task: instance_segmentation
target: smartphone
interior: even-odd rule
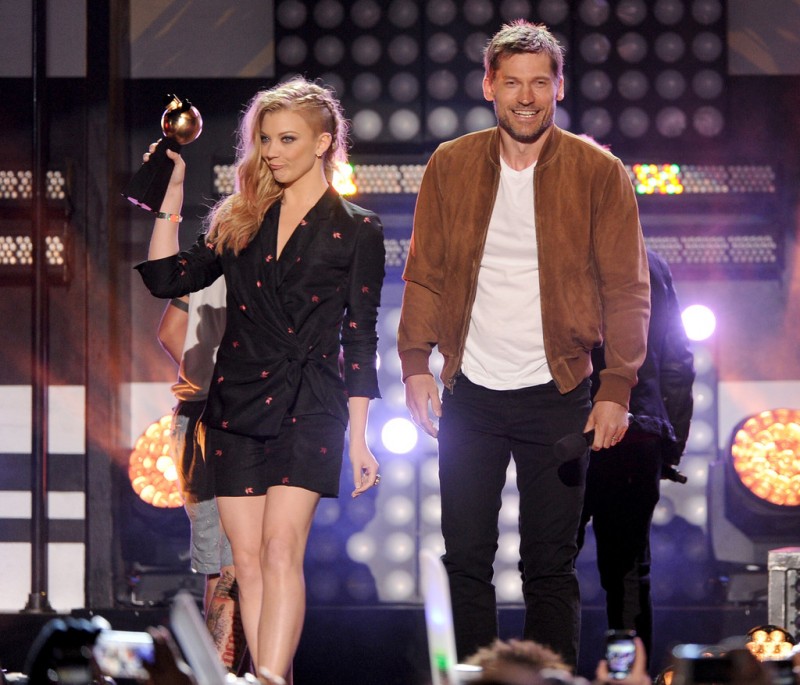
[[[606,634],[606,650],[605,657],[607,662],[610,679],[620,680],[629,676],[633,666],[636,651],[634,639],[636,633],[632,630],[608,630]]]
[[[93,653],[95,661],[102,674],[117,679],[125,679],[146,681],[149,677],[145,664],[152,664],[154,660],[154,645],[151,635],[145,632],[110,630],[103,630],[99,634],[95,642]]]

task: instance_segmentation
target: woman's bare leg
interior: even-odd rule
[[[263,585],[261,554],[263,535],[262,523],[264,519],[266,502],[266,495],[241,497],[218,497],[217,502],[223,527],[231,545],[233,555],[235,574],[239,592],[240,614],[247,644],[256,668],[260,665],[258,661],[258,638],[262,609]]]
[[[263,597],[259,629],[258,650],[256,658],[258,665],[281,677],[290,677],[292,662],[301,636],[305,615],[306,600],[303,564],[308,537],[316,508],[320,498],[318,494],[300,488],[279,486],[270,488],[267,493],[263,521],[262,559]]]

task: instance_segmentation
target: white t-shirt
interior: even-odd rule
[[[496,390],[515,389],[543,384],[552,380],[545,355],[541,315],[533,188],[535,164],[521,171],[512,170],[501,158],[500,182],[491,218],[478,276],[476,297],[472,309],[462,366],[463,373],[474,383]]]
[[[215,362],[216,353],[225,330],[226,314],[226,289],[224,277],[220,277],[206,288],[190,294],[189,299],[187,330],[179,372],[178,381],[171,387],[176,399],[183,401],[197,401],[206,400]]]

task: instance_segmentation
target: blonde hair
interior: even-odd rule
[[[260,134],[263,117],[267,114],[282,110],[292,110],[305,116],[314,130],[331,135],[331,144],[323,156],[323,166],[326,177],[330,183],[336,163],[347,162],[347,144],[348,126],[341,105],[330,90],[299,76],[270,89],[257,92],[250,101],[242,117],[237,136],[237,153],[235,165],[235,192],[220,200],[211,210],[206,220],[208,229],[206,239],[220,255],[227,248],[237,254],[248,245],[258,231],[265,215],[270,206],[283,196],[283,187],[276,182],[270,169],[261,156]]]

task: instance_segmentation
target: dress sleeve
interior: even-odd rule
[[[359,232],[350,269],[346,306],[341,337],[344,360],[344,380],[349,396],[375,398],[380,397],[377,379],[377,315],[381,299],[381,291],[385,273],[385,252],[382,225],[376,214],[369,214],[363,217],[363,225],[359,227]]]
[[[165,258],[141,262],[134,267],[140,274],[145,285],[152,295],[161,298],[171,298],[180,297],[201,290],[215,281],[222,273],[221,259],[214,249],[213,245],[206,245],[204,234],[200,234],[194,244],[187,250]]]

